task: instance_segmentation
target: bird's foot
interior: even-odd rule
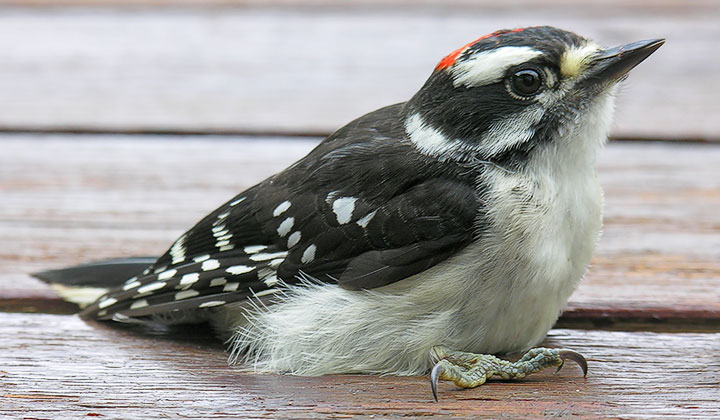
[[[432,351],[433,359],[437,361],[431,373],[431,385],[434,398],[437,402],[437,384],[440,379],[452,381],[458,386],[465,388],[473,388],[483,384],[488,379],[495,375],[499,376],[503,379],[520,379],[526,376],[552,366],[558,367],[558,372],[567,359],[575,361],[582,369],[585,376],[587,372],[587,362],[581,354],[571,350],[565,349],[537,348],[531,349],[515,362],[500,359],[492,355],[480,354],[449,350],[440,346],[435,346]]]

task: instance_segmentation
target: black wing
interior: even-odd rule
[[[402,124],[402,103],[373,112],[344,127],[329,137],[307,156],[289,168],[240,194],[216,210],[179,238],[159,260],[141,275],[103,297],[84,311],[84,315],[107,319],[137,318],[212,307],[276,292],[279,280],[294,284],[302,274],[352,290],[380,287],[419,273],[452,255],[471,241],[478,226],[479,197],[475,186],[476,174],[458,164],[434,160],[418,153],[406,138]]]

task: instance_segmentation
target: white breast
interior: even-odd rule
[[[430,349],[437,344],[460,350],[487,353],[498,353],[524,350],[538,343],[553,324],[587,268],[601,228],[602,192],[594,173],[595,153],[606,137],[613,104],[610,97],[600,112],[587,114],[602,117],[577,125],[583,129],[570,130],[565,137],[535,154],[524,172],[514,173],[489,166],[482,176],[481,184],[493,186],[484,196],[490,226],[481,238],[453,257],[417,275],[378,289],[366,291],[348,291],[334,285],[308,284],[301,287],[289,287],[279,302],[267,308],[229,307],[217,323],[237,325],[232,341],[233,357],[245,354],[258,370],[309,375],[359,372],[400,374],[422,374],[431,366]]]
[[[472,327],[466,328],[454,338],[456,346],[476,352],[492,353],[524,350],[538,343],[557,319],[562,309],[588,267],[601,227],[602,194],[593,169],[582,159],[567,166],[558,164],[564,160],[553,150],[535,160],[527,172],[509,173],[499,169],[490,169],[484,176],[489,178],[494,188],[485,195],[490,211],[486,216],[491,225],[482,239],[472,246],[461,258],[477,258],[474,269],[466,274],[469,286],[465,294],[470,300],[475,293],[481,305],[466,302],[463,317],[477,320],[482,326],[481,331],[472,332]]]
[[[232,343],[235,357],[246,352],[257,370],[311,375],[360,372],[402,374],[421,374],[431,367],[430,348],[440,344],[460,350],[484,353],[500,353],[524,350],[540,342],[554,322],[588,266],[601,227],[601,191],[591,170],[568,173],[550,172],[538,178],[492,171],[486,176],[494,176],[496,187],[487,198],[493,202],[493,226],[486,236],[455,256],[417,275],[382,288],[366,291],[349,291],[333,285],[308,284],[302,287],[291,287],[281,301],[266,309],[246,311],[240,308],[231,317],[238,324]]]

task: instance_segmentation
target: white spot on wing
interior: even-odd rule
[[[245,197],[241,197],[233,201],[228,205],[232,207],[242,202],[247,198]]]
[[[301,258],[301,263],[306,264],[312,262],[315,258],[316,251],[317,249],[316,245],[312,244],[311,245],[307,247],[303,254]]]
[[[508,69],[513,66],[526,62],[542,54],[541,52],[532,48],[524,46],[508,46],[474,54],[469,59],[458,62],[450,69],[453,77],[453,85],[456,87],[463,85],[468,87],[481,86],[497,82],[503,79]]]
[[[181,280],[179,284],[183,286],[187,285],[191,285],[199,280],[199,273],[188,273],[190,274],[185,274],[181,279]]]
[[[197,296],[200,294],[198,291],[190,289],[191,290],[186,290],[178,292],[175,295],[175,300],[180,300],[189,298]]]
[[[225,278],[216,278],[211,280],[209,287],[214,287],[224,285],[228,282],[227,281]]]
[[[229,239],[231,239],[233,235],[229,231],[224,224],[220,224],[212,229],[214,236],[216,240],[215,246],[221,250],[221,251],[233,249],[235,247],[230,243]]]
[[[261,253],[250,256],[250,259],[254,261],[265,261],[281,257],[283,258],[287,256],[287,251],[279,251],[281,252],[269,253]]]
[[[252,246],[248,246],[244,247],[243,251],[247,254],[253,254],[262,251],[268,247],[264,245],[250,245]]]
[[[268,295],[275,293],[279,291],[279,289],[267,289],[253,294],[254,297],[260,297]]]
[[[234,283],[230,283],[226,284],[224,288],[223,287],[223,292],[228,292],[237,291],[239,284],[238,282],[232,282]]]
[[[203,303],[198,306],[200,308],[206,308],[223,305],[227,302],[223,301],[209,301]]]
[[[266,286],[271,287],[277,284],[278,283],[278,279],[276,275],[271,275],[264,279],[264,284],[265,282]]]
[[[135,281],[128,283],[127,283],[121,288],[125,291],[135,288],[141,285],[141,282],[140,282],[136,280]]]
[[[210,257],[210,255],[206,254],[194,258],[193,261],[196,262],[202,262],[209,259]]]
[[[113,298],[108,298],[103,300],[98,303],[98,307],[99,309],[103,309],[108,307],[116,303],[117,303],[117,299]]]
[[[145,299],[141,299],[132,303],[129,309],[137,309],[141,308],[149,306],[148,305],[148,301]]]
[[[246,273],[251,271],[255,269],[255,266],[237,265],[236,266],[232,266],[226,269],[226,271],[230,274],[237,275]]]
[[[172,278],[177,272],[177,270],[175,269],[171,269],[158,274],[158,280],[166,280]]]
[[[172,264],[179,264],[185,260],[185,250],[184,243],[186,239],[186,235],[184,234],[177,239],[170,249],[170,255],[172,259]]]
[[[300,240],[301,238],[301,233],[300,231],[296,231],[291,234],[288,238],[287,247],[290,248],[294,247]]]
[[[286,211],[291,207],[291,202],[289,201],[285,201],[281,203],[274,209],[273,214],[274,217],[278,217]]]
[[[372,219],[373,219],[377,212],[377,210],[374,210],[363,217],[356,222],[357,224],[363,228],[366,228]]]
[[[281,223],[277,229],[277,232],[280,237],[284,237],[285,236],[289,233],[292,228],[294,224],[294,218],[292,217],[288,217]]]
[[[213,259],[209,259],[209,260],[204,261],[201,267],[202,271],[209,271],[214,270],[220,267],[220,264],[218,260]]]
[[[121,322],[125,323],[130,322],[130,317],[127,316],[120,313],[116,313],[112,315],[112,320],[117,322]]]
[[[339,191],[333,191],[329,193],[328,194],[326,197],[326,203],[330,204],[335,198],[339,193]]]
[[[155,282],[148,284],[137,289],[137,292],[140,294],[151,292],[156,290],[161,289],[166,286],[166,282]]]
[[[338,199],[333,202],[333,212],[335,213],[337,220],[339,224],[345,224],[349,222],[352,218],[352,214],[354,210],[357,199],[353,197],[343,197]]]

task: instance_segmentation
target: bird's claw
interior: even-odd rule
[[[588,368],[587,362],[584,356],[581,354],[572,350],[566,349],[558,349],[558,355],[561,359],[561,363],[558,367],[557,372],[559,372],[564,365],[565,360],[571,360],[577,363],[581,368],[583,372],[583,376],[585,377],[587,376]]]
[[[491,355],[476,354],[449,350],[442,347],[437,347],[432,350],[433,359],[437,361],[430,374],[430,380],[434,400],[438,403],[438,383],[440,379],[449,380],[464,388],[473,388],[483,384],[486,380],[496,374],[504,379],[518,379],[552,366],[558,366],[557,372],[562,368],[566,360],[572,360],[578,364],[586,377],[588,369],[587,361],[580,353],[567,349],[536,348],[529,351],[517,362],[510,362]]]
[[[432,391],[435,402],[438,402],[437,386],[440,377],[445,370],[441,362],[438,362],[432,369],[430,378]]]

